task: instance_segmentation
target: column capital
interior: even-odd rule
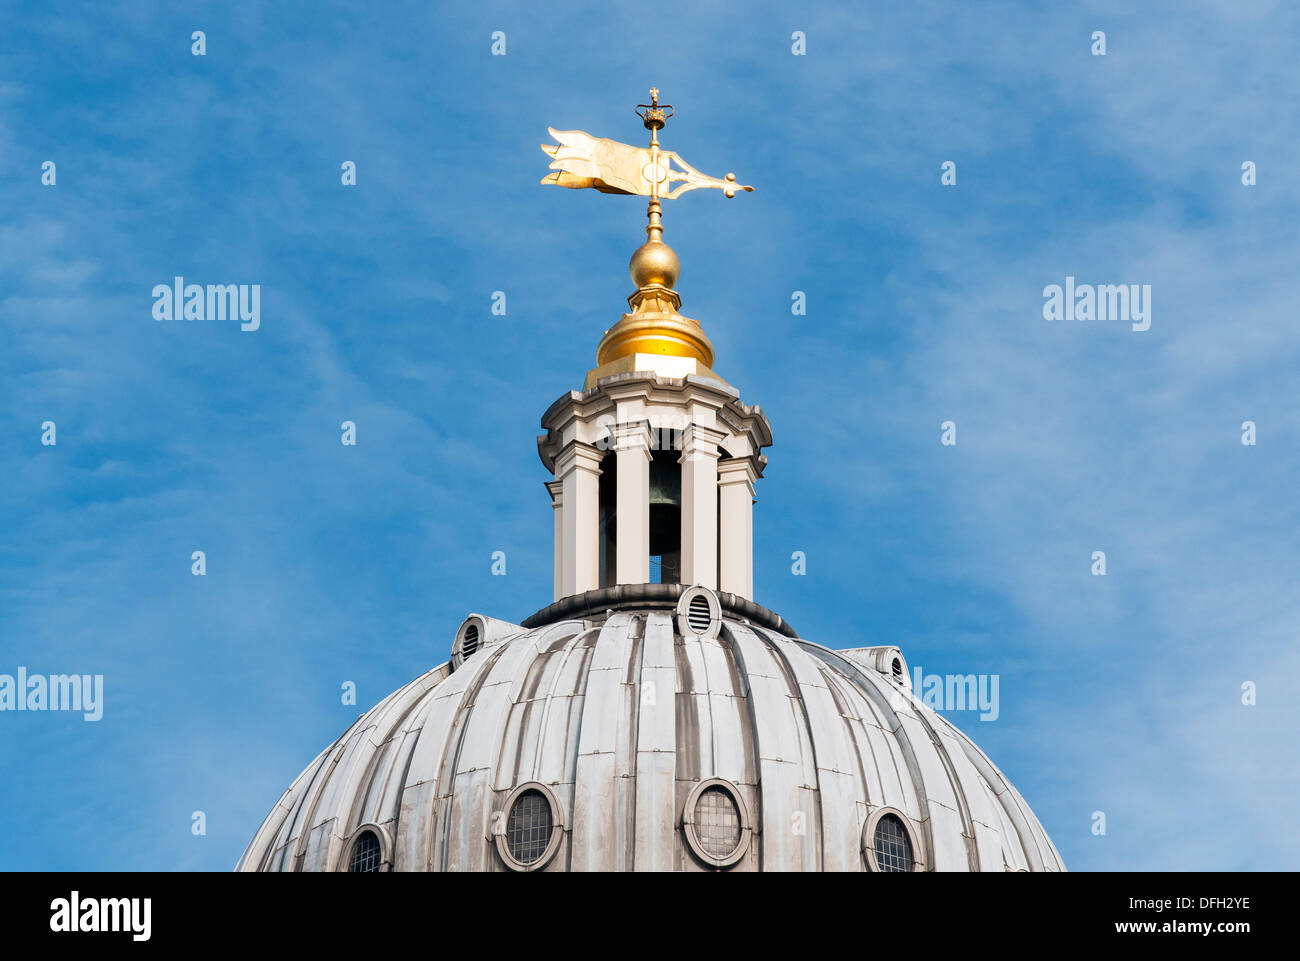
[[[563,483],[562,480],[556,480],[544,482],[552,501],[552,507],[558,510],[561,506],[562,502]]]
[[[597,475],[601,474],[600,465],[605,453],[595,446],[581,441],[573,440],[558,452],[555,458],[555,474],[558,479],[575,470],[583,470]]]
[[[652,455],[650,448],[652,429],[649,420],[620,421],[611,428],[611,433],[614,439],[613,449],[617,452],[640,450],[644,452],[645,458],[650,459]]]
[[[754,484],[760,475],[751,458],[747,457],[721,459],[718,463],[718,482],[720,487],[728,487],[732,485],[745,485],[752,499],[755,495]]]
[[[678,463],[686,463],[691,460],[701,458],[718,459],[718,446],[727,435],[722,431],[692,423],[683,431],[682,446],[682,453]]]

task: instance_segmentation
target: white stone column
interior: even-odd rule
[[[596,589],[599,584],[599,489],[600,463],[604,453],[592,445],[572,440],[555,458],[556,476],[561,484],[563,541],[562,556],[561,597]]]
[[[545,484],[550,495],[554,514],[554,600],[559,600],[563,595],[562,571],[563,567],[563,537],[564,539],[562,483],[559,479]]]
[[[758,476],[750,458],[727,458],[718,462],[719,504],[719,591],[735,594],[753,600],[752,521],[752,507],[755,499],[754,482]]]
[[[616,584],[643,584],[649,582],[649,469],[651,460],[649,423],[645,421],[621,422],[614,427],[617,468],[616,503]]]
[[[682,471],[681,553],[682,559],[681,581],[685,585],[698,585],[717,590],[718,552],[718,444],[725,436],[722,432],[691,423],[683,434]]]

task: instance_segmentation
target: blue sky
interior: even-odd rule
[[[631,109],[656,84],[678,109],[662,140],[700,169],[757,186],[734,201],[701,191],[666,206],[666,238],[681,256],[683,308],[714,340],[718,371],[769,414],[776,435],[756,509],[756,599],[831,648],[894,643],[927,672],[999,674],[999,720],[950,712],[1018,786],[1073,869],[1297,869],[1300,581],[1296,303],[1299,14],[1282,3],[1227,1],[1041,9],[1039,4],[663,4],[656,20],[606,4],[165,4],[5,5],[0,81],[0,672],[103,673],[106,711],[98,724],[68,714],[0,713],[0,868],[227,870],[291,779],[364,708],[448,656],[454,629],[470,610],[517,621],[551,601],[551,517],[534,441],[542,411],[593,367],[595,344],[626,306],[628,255],[643,240],[644,208],[636,199],[541,187],[547,125],[638,143],[645,134]],[[192,282],[261,284],[261,330],[244,334],[236,321],[153,321],[151,289],[179,275]],[[1152,329],[1135,333],[1122,321],[1044,321],[1042,289],[1070,275],[1083,283],[1152,285]],[[357,422],[357,447],[339,444],[340,421]],[[958,424],[957,447],[939,445],[943,420]],[[358,186],[340,186],[342,161],[357,163]],[[345,680],[358,684],[358,708],[339,704]],[[207,576],[190,575],[191,551],[206,551]],[[1090,575],[1092,551],[1106,551],[1108,576]],[[207,56],[191,56],[191,31],[206,31]],[[1107,56],[1090,55],[1092,31],[1107,32]],[[1242,421],[1257,422],[1257,446],[1240,444]],[[791,291],[807,293],[807,316],[791,315]],[[945,160],[957,163],[957,186],[939,185]],[[40,445],[45,420],[57,423],[57,447]],[[794,550],[807,553],[807,576],[790,574]],[[206,812],[207,836],[190,833],[192,811]],[[57,186],[41,185],[43,161],[56,161]],[[491,315],[494,290],[507,292],[507,315]],[[490,575],[496,550],[507,552],[507,576]],[[506,32],[506,56],[489,53],[494,30]],[[793,31],[806,33],[807,55],[791,55]],[[1257,683],[1258,704],[1241,705],[1245,681]],[[1246,160],[1257,164],[1258,185],[1241,185]]]

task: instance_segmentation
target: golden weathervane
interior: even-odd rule
[[[628,267],[637,289],[628,299],[631,311],[605,333],[597,352],[598,367],[588,373],[588,387],[605,374],[655,367],[676,377],[691,372],[712,376],[713,350],[697,321],[679,315],[680,297],[674,288],[681,267],[674,251],[662,241],[661,199],[675,199],[688,191],[703,188],[718,188],[730,199],[738,191],[752,191],[754,187],[737,183],[733,172],[720,179],[705,175],[681,159],[676,152],[662,150],[657,135],[674,112],[673,105],[658,103],[658,88],[650,88],[651,102],[635,107],[651,137],[648,147],[641,148],[577,131],[547,130],[559,144],[542,144],[541,149],[552,158],[551,171],[540,183],[576,189],[593,188],[604,193],[649,196],[647,242],[635,252]],[[655,358],[676,358],[680,361],[660,361]]]
[[[575,189],[593,188],[606,193],[642,195],[657,199],[675,199],[687,191],[708,187],[721,189],[728,198],[734,197],[737,190],[752,191],[752,186],[737,184],[734,173],[728,173],[723,180],[707,176],[682,160],[676,152],[662,150],[656,135],[675,111],[672,105],[658,103],[658,88],[651,88],[651,104],[637,104],[636,112],[652,135],[648,147],[640,148],[604,138],[595,138],[582,131],[559,131],[548,127],[548,132],[560,145],[544,144],[540,148],[554,159],[549,168],[554,172],[542,179],[541,184],[552,184]],[[681,185],[665,192],[667,185],[679,181]],[[682,169],[673,169],[674,163]]]

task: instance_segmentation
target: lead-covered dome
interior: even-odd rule
[[[639,585],[567,598],[518,626],[472,614],[456,633],[451,660],[398,690],[367,712],[296,779],[246,848],[238,871],[762,870],[1065,870],[1054,846],[1016,789],[970,739],[912,695],[898,648],[832,650],[798,638],[777,616],[740,597],[676,585]]]

